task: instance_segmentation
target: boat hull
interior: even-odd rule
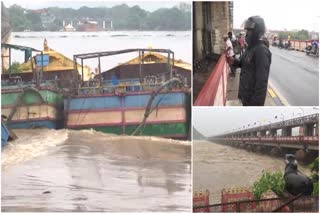
[[[1,126],[1,146],[5,146],[7,143],[10,135],[9,131],[5,125],[4,125],[2,121]]]
[[[63,112],[63,97],[59,93],[45,88],[41,89],[28,88],[24,88],[24,90],[19,89],[11,90],[6,90],[2,89],[1,104],[2,114],[9,118],[11,114],[12,115],[11,119],[7,123],[8,128],[12,129],[16,129],[39,128],[41,127],[46,128],[52,128],[54,129],[59,128],[60,122],[63,126],[62,118]]]
[[[129,93],[124,95],[117,95],[99,94],[83,96],[76,96],[65,100],[66,127],[72,129],[92,129],[107,133],[131,135],[143,120],[146,107],[151,96],[150,93]],[[187,139],[189,130],[189,115],[186,106],[188,106],[187,93],[181,91],[179,92],[161,93],[156,96],[152,105],[154,109],[145,122],[145,124],[139,132],[139,135],[155,136],[171,138]]]

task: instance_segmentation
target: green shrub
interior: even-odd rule
[[[278,171],[273,173],[266,171],[267,172],[264,171],[262,176],[259,180],[254,183],[253,187],[253,191],[255,199],[260,199],[261,195],[265,192],[266,192],[270,189],[276,193],[277,195],[281,196],[283,193],[285,185],[285,181],[284,181],[282,172]]]
[[[312,173],[310,179],[312,180],[313,184],[313,191],[312,195],[319,195],[319,157],[315,159],[309,166],[311,169]]]

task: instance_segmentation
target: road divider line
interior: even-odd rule
[[[268,92],[273,99],[277,105],[279,105],[290,106],[289,102],[286,100],[276,88],[273,83],[269,80],[269,83]]]
[[[273,88],[269,88],[268,91],[272,98],[275,98],[276,96],[276,95],[272,89]]]

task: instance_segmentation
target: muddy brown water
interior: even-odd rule
[[[272,156],[249,152],[245,150],[206,141],[193,141],[193,191],[202,191],[209,190],[210,194],[209,200],[210,204],[221,203],[221,191],[223,188],[252,187],[253,183],[262,176],[263,171],[268,171],[273,172],[279,170],[284,171],[284,159],[279,157],[272,157]],[[306,174],[310,174],[310,169],[299,165],[299,170]]]
[[[63,130],[44,130],[16,130],[19,140],[9,143],[2,151],[2,211],[190,211],[192,190],[191,183],[191,142],[178,141],[149,137],[114,136],[88,130],[77,131]]]

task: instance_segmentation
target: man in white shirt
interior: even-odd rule
[[[230,33],[232,32],[229,32],[227,37],[226,35],[224,38],[224,39],[226,46],[225,50],[227,59],[227,61],[231,69],[231,73],[230,76],[233,77],[235,76],[235,70],[232,65],[234,61],[234,55],[235,55],[233,50],[233,46],[230,38]],[[232,33],[231,36],[232,38]]]

